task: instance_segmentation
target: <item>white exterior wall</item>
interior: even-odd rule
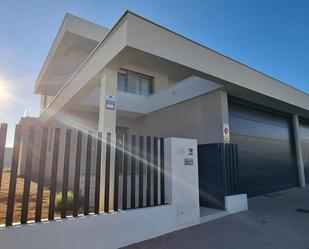
[[[218,89],[223,87],[216,83],[196,77],[192,76],[181,81],[167,88],[160,92],[153,94],[149,96],[144,96],[127,92],[119,91],[117,93],[117,110],[146,114],[177,104],[184,101],[189,100],[195,97],[200,96]]]
[[[125,127],[129,128],[129,133],[134,134],[142,134],[146,135],[167,137],[171,136],[189,138],[198,140],[198,144],[223,142],[223,123],[228,123],[228,110],[227,95],[225,91],[217,90],[201,96],[185,101],[138,118],[119,118],[117,121],[117,126]]]

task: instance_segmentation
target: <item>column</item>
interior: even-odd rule
[[[105,169],[106,161],[105,162],[106,154],[106,144],[104,141],[106,141],[107,133],[111,133],[111,142],[112,140],[110,163],[110,175],[109,206],[111,210],[113,206],[114,184],[114,154],[115,152],[113,144],[115,144],[116,122],[116,106],[117,102],[116,98],[117,92],[117,71],[112,69],[107,68],[103,70],[100,85],[100,91],[99,114],[99,131],[102,132],[102,137],[103,141],[102,145],[101,175],[100,196],[100,210],[104,210],[105,182],[105,175],[106,167]],[[115,106],[113,109],[113,98],[115,102]]]
[[[305,180],[304,167],[304,163],[302,149],[299,132],[299,118],[297,114],[294,114],[293,117],[293,127],[294,135],[295,145],[297,160],[298,169],[299,185],[301,187],[305,187],[306,185]]]

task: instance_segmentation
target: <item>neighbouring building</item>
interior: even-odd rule
[[[116,133],[171,137],[193,138],[198,140],[198,144],[221,143],[238,144],[240,192],[253,196],[296,186],[303,186],[309,182],[309,95],[303,92],[163,27],[131,12],[126,12],[110,30],[69,14],[66,15],[41,70],[35,85],[35,93],[41,96],[41,112],[36,122],[51,127],[67,126],[95,132],[99,131]]]

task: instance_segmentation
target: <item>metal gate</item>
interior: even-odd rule
[[[219,209],[225,209],[224,197],[230,195],[239,194],[238,161],[237,145],[231,144],[215,143],[217,144],[210,144],[198,145],[199,177],[200,205],[203,206]]]

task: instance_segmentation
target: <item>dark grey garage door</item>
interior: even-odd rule
[[[283,189],[292,187],[297,185],[297,169],[291,130],[291,124],[288,118],[279,116],[234,102],[229,102],[229,113],[231,136],[231,143],[238,144],[239,158],[239,166],[240,190],[250,196],[254,196]]]
[[[306,122],[301,122],[300,127],[301,145],[302,143],[303,154],[305,170],[305,173],[306,183],[309,184],[309,122],[305,123]]]

